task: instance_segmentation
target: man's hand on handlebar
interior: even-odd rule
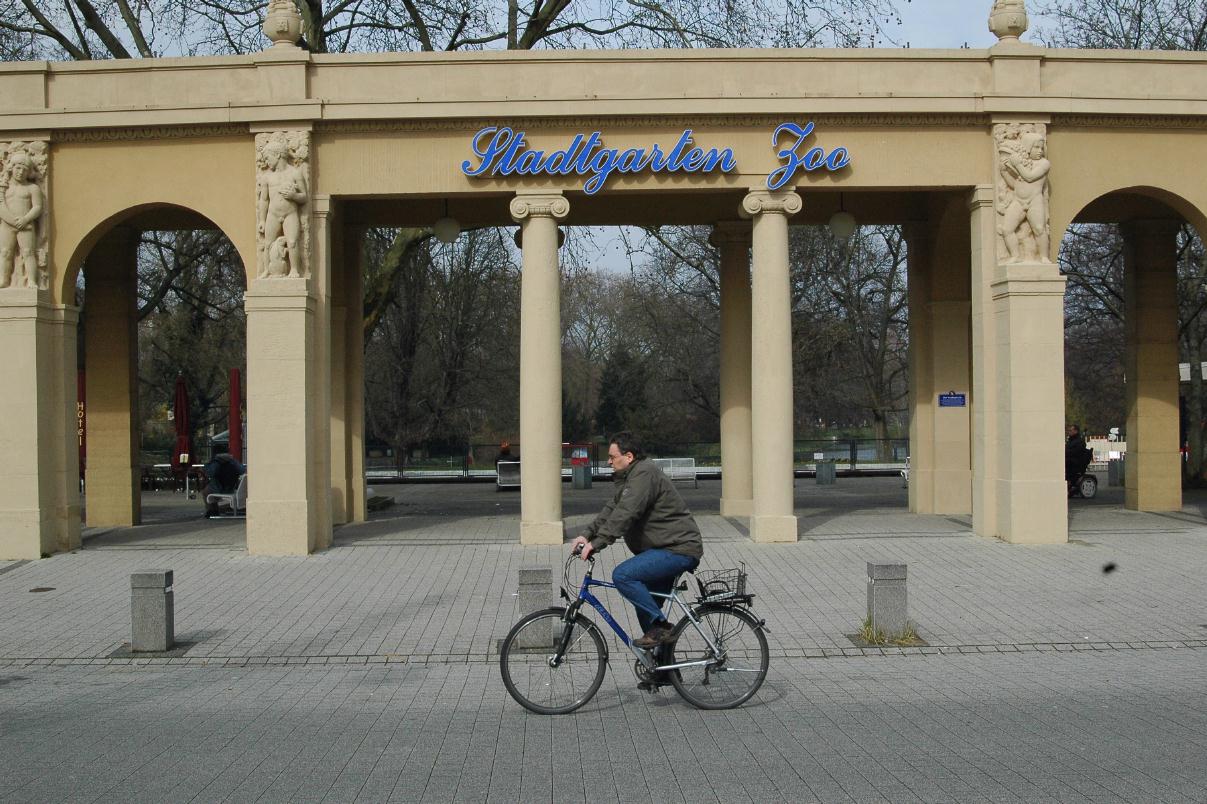
[[[572,555],[576,555],[585,561],[595,552],[594,548],[586,536],[580,534],[571,542],[572,548]]]

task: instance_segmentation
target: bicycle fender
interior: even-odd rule
[[[770,629],[766,624],[766,620],[755,614],[751,609],[746,606],[734,604],[735,605],[728,605],[724,603],[711,603],[700,606],[695,610],[700,613],[710,609],[721,610],[734,610],[739,611],[745,614],[755,621],[759,630],[767,633],[771,633]]]

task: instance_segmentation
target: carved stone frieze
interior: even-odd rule
[[[803,209],[803,203],[801,197],[793,192],[775,192],[760,190],[755,190],[747,194],[742,201],[740,213],[745,218],[750,218],[762,214],[782,214],[788,216],[795,215]]]
[[[538,217],[550,217],[559,221],[565,219],[569,213],[569,201],[561,195],[518,195],[510,201],[510,212],[513,220],[519,222],[527,218]]]
[[[49,164],[48,144],[44,141],[14,142],[0,142],[0,288],[13,287],[48,288],[49,214],[48,192]]]
[[[996,178],[997,244],[998,260],[1002,263],[1050,263],[1049,176],[1051,165],[1047,157],[1046,126],[1041,123],[1011,122],[996,124],[993,129],[996,151]]]
[[[256,192],[258,263],[257,278],[309,277],[310,231],[310,133],[306,131],[277,131],[256,134],[257,179]]]
[[[52,139],[56,142],[108,142],[112,141],[209,137],[246,135],[248,131],[247,124],[220,124],[202,125],[132,127],[99,129],[64,129],[53,132]]]

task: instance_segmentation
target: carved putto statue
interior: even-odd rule
[[[998,160],[997,204],[999,244],[998,248],[999,260],[1016,264],[1022,262],[1050,263],[1049,178],[1051,164],[1046,155],[1046,135],[1044,125],[1032,123],[1005,123],[994,126]]]
[[[310,239],[309,205],[309,132],[302,131],[259,133],[256,138],[257,160],[257,194],[258,278],[307,277]]]
[[[45,289],[48,285],[48,255],[47,198],[48,152],[46,142],[26,142],[0,143],[0,287],[35,287]]]

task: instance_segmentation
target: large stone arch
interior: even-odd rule
[[[52,241],[53,264],[51,282],[53,300],[71,300],[70,292],[87,255],[114,226],[136,220],[140,228],[216,228],[225,233],[240,253],[248,279],[253,277],[256,263],[254,138],[247,135],[200,139],[182,137],[142,141],[71,142],[54,145],[51,195],[54,205]]]
[[[1177,229],[1184,221],[1196,229],[1201,238],[1207,230],[1207,222],[1197,188],[1166,189],[1183,183],[1165,176],[1169,184],[1128,184],[1120,182],[1062,216],[1060,229],[1052,228],[1062,236],[1052,244],[1058,250],[1074,223],[1118,224],[1124,238],[1124,323],[1125,339],[1123,369],[1126,412],[1127,469],[1125,480],[1125,506],[1131,510],[1150,511],[1181,510],[1181,484],[1177,262]]]

